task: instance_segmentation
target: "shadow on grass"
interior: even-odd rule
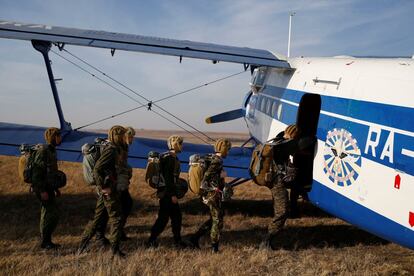
[[[5,239],[17,239],[29,235],[38,235],[38,227],[40,212],[40,203],[34,194],[26,193],[22,194],[0,195],[0,232]],[[60,212],[60,217],[58,231],[63,234],[71,234],[76,235],[81,234],[88,221],[93,218],[96,201],[96,196],[92,193],[68,194],[63,193],[61,197],[56,199]],[[272,202],[269,200],[247,200],[234,200],[224,203],[226,215],[231,215],[240,214],[252,217],[272,217]],[[187,199],[180,204],[183,215],[189,214],[194,215],[203,215],[208,216],[208,207],[198,199]],[[156,214],[158,211],[158,202],[153,200],[134,200],[132,215],[145,216],[149,214]],[[302,207],[305,216],[314,216],[321,217],[327,215],[312,205],[307,204]],[[148,230],[148,226],[143,229],[136,229],[140,231]]]
[[[243,214],[243,215],[255,217],[273,217],[273,204],[271,200],[263,200],[241,199],[235,199],[228,202],[223,203],[226,214],[227,215]],[[182,212],[194,215],[203,214],[208,214],[208,207],[204,204],[198,199],[192,199],[180,204]],[[298,206],[300,211],[300,217],[332,217],[320,209],[307,202],[298,202]]]
[[[388,244],[389,242],[350,225],[316,225],[318,226],[304,227],[296,226],[286,227],[272,242],[273,246],[279,249],[292,250],[298,250],[314,248],[323,248],[327,247],[342,248],[355,246],[360,244],[363,245],[379,245]],[[229,244],[236,243],[240,243],[244,245],[257,246],[262,243],[267,233],[267,228],[256,227],[251,229],[238,231],[238,230],[224,232],[222,236],[222,240]]]
[[[323,225],[308,227],[288,227],[284,229],[273,243],[276,249],[293,250],[303,250],[315,248],[341,248],[352,247],[357,245],[370,246],[384,245],[390,243],[384,240],[364,231],[352,226],[344,225],[333,225],[331,226]],[[250,246],[259,248],[267,233],[267,228],[263,227],[256,227],[246,230],[235,230],[222,232],[221,239],[221,243],[223,247],[229,247]],[[131,240],[123,245],[127,252],[132,252],[135,250],[144,248],[147,237],[139,237]],[[162,248],[174,248],[173,238],[162,236],[157,240]],[[200,244],[202,248],[210,248],[209,232],[201,239]],[[187,234],[182,237],[184,241],[188,241],[191,235]],[[164,231],[171,231],[168,228]]]
[[[332,246],[336,247],[351,246],[358,244],[374,244],[383,243],[385,241],[352,226],[344,225],[321,225],[319,226],[307,227],[291,226],[286,228],[280,235],[276,242],[277,246],[288,249]],[[3,240],[17,240],[23,238],[39,237],[38,229],[40,208],[40,203],[34,195],[28,194],[4,195],[0,196],[0,235]],[[57,200],[61,214],[57,232],[61,235],[67,235],[80,236],[88,222],[93,218],[96,199],[94,193],[85,193],[81,194],[64,194]],[[225,204],[226,215],[243,214],[247,216],[272,217],[272,204],[270,200],[265,201],[257,200],[234,200]],[[249,245],[259,244],[266,234],[266,228],[256,228],[246,230],[223,232],[223,242],[228,243],[233,243]],[[158,210],[157,201],[146,201],[134,202],[133,216],[146,216],[150,213],[155,215]],[[183,215],[190,214],[208,214],[208,208],[197,199],[190,199],[181,204]],[[326,214],[306,202],[304,206],[305,216],[327,216]],[[128,225],[126,231],[132,233],[149,233],[151,225]]]
[[[28,238],[31,236],[35,237],[39,237],[40,202],[34,194],[27,193],[15,195],[4,195],[0,196],[0,231],[2,238],[11,240],[18,239],[23,237]],[[56,200],[59,210],[60,215],[58,227],[59,233],[77,235],[82,232],[89,219],[93,217],[96,199],[93,193],[88,194],[66,195],[64,194]]]

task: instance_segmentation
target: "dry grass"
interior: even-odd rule
[[[304,217],[288,221],[279,243],[280,250],[271,251],[260,246],[261,241],[266,232],[266,226],[271,216],[271,196],[267,189],[249,183],[236,188],[234,200],[227,205],[224,232],[222,236],[221,251],[218,255],[210,253],[208,239],[203,240],[203,249],[198,251],[190,250],[177,250],[172,247],[172,235],[169,225],[160,238],[160,248],[148,250],[142,246],[149,235],[149,230],[156,217],[157,209],[157,201],[153,196],[153,191],[143,183],[143,170],[134,170],[132,189],[131,193],[134,199],[134,208],[125,230],[132,240],[122,246],[128,257],[124,260],[111,260],[109,252],[100,250],[95,244],[89,252],[80,256],[74,254],[84,227],[93,214],[95,199],[93,192],[82,182],[81,165],[76,163],[61,162],[60,167],[68,175],[68,184],[62,191],[62,196],[59,200],[61,211],[61,221],[55,233],[54,240],[62,245],[62,249],[56,252],[45,252],[39,249],[38,238],[39,204],[36,198],[27,192],[27,185],[17,182],[17,157],[0,157],[0,275],[134,275],[138,274],[209,275],[227,274],[232,275],[260,275],[264,274],[283,275],[414,275],[414,255],[411,250],[389,243],[356,228],[340,220],[327,215],[310,205],[301,202]],[[207,217],[206,209],[190,193],[181,202],[183,214],[183,234],[184,238],[194,231]]]

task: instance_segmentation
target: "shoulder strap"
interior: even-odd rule
[[[160,159],[163,159],[171,155],[172,154],[168,151],[160,154]]]

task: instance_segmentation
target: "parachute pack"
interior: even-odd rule
[[[285,153],[281,150],[294,140],[288,140],[278,137],[263,144],[257,145],[253,152],[251,162],[249,168],[249,173],[255,183],[259,185],[264,186],[272,187],[275,178],[277,174],[283,174],[283,181],[287,186],[291,185],[296,178],[297,170],[292,163],[286,160],[286,164],[282,165],[276,165],[274,158],[275,156],[284,158]],[[308,144],[307,140],[302,144],[306,145]]]
[[[21,157],[19,158],[18,171],[19,177],[23,182],[28,183],[32,183],[32,174],[33,162],[35,158],[36,153],[42,146],[41,144],[33,145],[22,144],[19,149],[21,154]]]
[[[149,186],[155,189],[159,189],[165,187],[166,185],[164,177],[162,173],[161,165],[160,163],[162,158],[166,157],[168,154],[168,152],[161,154],[152,150],[148,155],[148,160],[146,168],[145,180]],[[186,179],[178,178],[175,184],[176,188],[176,195],[178,199],[183,198],[188,190],[188,185]],[[162,197],[163,189],[157,191],[159,197]]]
[[[44,148],[44,145],[40,144],[32,145],[22,144],[19,149],[21,153],[21,157],[19,159],[18,171],[19,177],[24,183],[32,184],[33,178],[32,180],[34,162],[36,155],[39,150]],[[57,189],[61,188],[65,186],[67,181],[65,173],[59,170],[58,170],[51,181],[53,189]]]
[[[266,186],[270,187],[274,178],[276,174],[276,167],[273,161],[273,145],[269,143],[263,143],[265,144],[260,144],[256,146],[253,152],[249,168],[249,173],[253,181],[257,184],[261,186]]]
[[[189,161],[189,165],[188,178],[189,188],[194,194],[199,195],[200,195],[200,189],[201,185],[204,175],[208,168],[211,162],[212,158],[212,154],[209,154],[202,156],[198,154],[194,154],[190,156]]]
[[[93,170],[95,166],[98,159],[100,158],[103,148],[109,144],[109,141],[105,139],[101,138],[96,138],[93,144],[87,143],[82,146],[81,151],[82,149],[83,159],[82,164],[83,170],[83,174],[85,182],[89,185],[96,185],[93,174]]]
[[[163,176],[161,172],[160,159],[161,159],[163,154],[154,151],[150,151],[148,154],[148,161],[147,163],[145,176],[145,180],[149,186],[155,189],[158,189],[162,187],[165,187],[165,181]]]

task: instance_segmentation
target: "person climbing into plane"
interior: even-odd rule
[[[270,189],[272,194],[274,215],[272,220],[268,226],[268,236],[266,241],[267,245],[273,249],[275,249],[273,243],[276,237],[282,229],[288,216],[288,193],[285,184],[284,178],[286,175],[286,170],[289,160],[289,156],[293,154],[297,149],[297,141],[296,139],[299,135],[299,129],[294,125],[289,125],[285,130],[277,135],[273,147],[273,159],[276,166],[276,175]]]

